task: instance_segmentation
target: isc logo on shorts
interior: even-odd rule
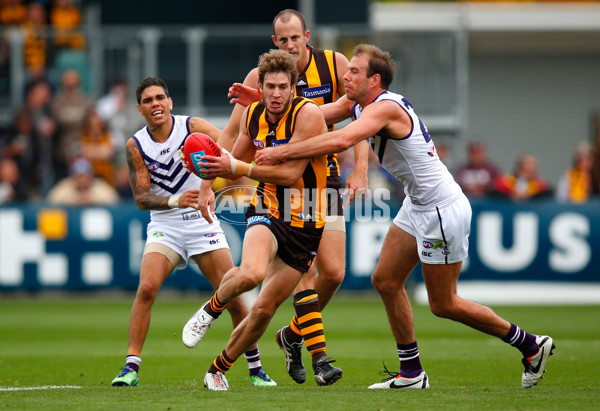
[[[197,219],[199,219],[201,216],[199,212],[197,211],[190,211],[192,212],[183,213],[182,216],[183,220],[186,221]]]

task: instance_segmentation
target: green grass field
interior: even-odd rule
[[[21,409],[140,409],[163,410],[201,409],[296,410],[471,409],[570,410],[600,409],[600,306],[495,307],[496,312],[527,330],[552,335],[558,347],[548,363],[546,376],[538,386],[525,390],[520,387],[521,366],[519,352],[500,341],[453,322],[436,318],[423,306],[415,306],[415,321],[422,362],[430,378],[431,390],[366,390],[368,385],[379,381],[383,361],[391,370],[398,370],[398,361],[395,346],[380,299],[373,295],[339,294],[324,313],[329,354],[344,371],[344,378],[332,387],[317,387],[309,370],[306,384],[297,385],[286,375],[283,355],[274,342],[274,332],[291,318],[292,307],[289,301],[281,307],[259,344],[263,366],[279,386],[271,388],[253,387],[248,380],[246,360],[242,357],[227,375],[231,386],[230,392],[210,392],[203,388],[203,377],[212,360],[223,349],[232,327],[225,314],[195,349],[185,348],[180,339],[181,328],[190,315],[208,296],[174,296],[160,295],[154,307],[151,328],[145,345],[139,387],[111,387],[110,383],[122,366],[127,347],[128,318],[132,297],[59,297],[34,299],[4,298],[0,303],[0,408]],[[41,386],[77,386],[82,388],[15,390],[7,389]],[[305,364],[311,363],[306,351]]]

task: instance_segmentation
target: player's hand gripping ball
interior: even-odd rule
[[[208,135],[201,133],[193,133],[188,136],[184,144],[183,151],[185,159],[190,166],[192,172],[201,178],[205,179],[206,175],[202,172],[202,168],[198,164],[201,160],[201,156],[221,156],[220,150],[216,143]]]

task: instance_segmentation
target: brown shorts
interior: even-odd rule
[[[323,228],[301,228],[293,227],[279,220],[267,213],[256,213],[253,206],[249,206],[246,216],[246,220],[247,228],[253,225],[260,224],[266,226],[273,234],[278,244],[277,256],[289,266],[303,273],[307,272],[311,266],[317,252],[323,232]]]

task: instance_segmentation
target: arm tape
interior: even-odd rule
[[[168,204],[169,208],[178,208],[179,206],[179,200],[180,196],[178,196],[172,195],[174,196],[170,196],[168,200]]]
[[[234,158],[233,156],[229,155],[231,166],[232,174],[235,175],[241,175],[250,177],[250,173],[253,165]]]

